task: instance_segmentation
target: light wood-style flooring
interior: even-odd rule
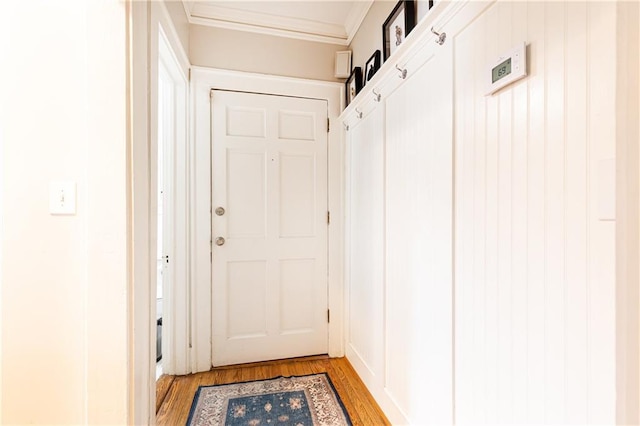
[[[283,376],[295,376],[322,373],[326,372],[334,385],[354,425],[386,425],[390,424],[346,358],[330,358],[325,356],[303,358],[214,368],[211,371],[183,376],[162,376],[157,382],[157,425],[182,425],[186,423],[191,405],[198,386],[268,379]]]

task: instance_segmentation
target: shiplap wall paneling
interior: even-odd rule
[[[452,89],[453,73],[451,44],[440,47],[434,44],[435,54],[386,99],[385,131],[386,211],[386,315],[385,341],[386,391],[411,424],[448,424],[452,422],[453,367],[452,330],[452,278],[453,158]]]
[[[384,304],[384,217],[383,108],[376,108],[369,114],[350,126],[347,142],[348,240],[348,325],[346,355],[362,379],[375,396],[379,398],[384,384],[384,349],[383,342],[384,318],[383,314]]]
[[[456,421],[460,424],[497,423],[501,424],[615,423],[615,337],[614,222],[598,215],[603,191],[597,191],[605,161],[615,156],[614,104],[615,84],[610,71],[615,61],[615,45],[601,35],[615,33],[615,4],[600,2],[521,2],[498,1],[455,37],[455,66],[456,274],[455,308],[456,340]],[[485,74],[488,62],[522,40],[528,43],[529,76],[492,96],[486,96]],[[616,192],[613,185],[603,192]]]

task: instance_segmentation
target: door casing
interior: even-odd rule
[[[192,122],[191,155],[190,198],[191,212],[191,278],[192,290],[191,294],[192,316],[191,320],[192,344],[192,371],[206,371],[211,368],[212,348],[211,333],[212,303],[211,280],[211,203],[210,93],[212,89],[249,92],[326,100],[328,105],[329,128],[328,137],[328,209],[332,214],[328,234],[328,303],[330,312],[329,335],[329,357],[339,357],[344,355],[343,310],[344,297],[343,272],[344,264],[343,231],[344,204],[343,200],[344,164],[344,149],[343,132],[337,120],[343,105],[344,89],[342,84],[198,67],[193,67],[191,75]]]
[[[167,274],[163,280],[163,322],[162,333],[163,373],[168,374],[189,374],[189,310],[188,287],[176,284],[188,282],[188,209],[188,169],[187,152],[188,130],[188,77],[182,73],[180,63],[170,44],[163,24],[160,22],[158,38],[158,82],[165,82],[173,95],[167,99],[161,99],[158,95],[158,102],[169,103],[165,107],[169,108],[160,124],[164,126],[164,140],[158,139],[158,144],[163,143],[164,157],[163,167],[165,199],[164,205],[163,242],[163,255],[167,256]],[[160,79],[160,73],[164,73],[164,79]]]

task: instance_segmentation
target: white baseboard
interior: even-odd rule
[[[384,383],[384,375],[382,372],[376,375],[349,342],[346,346],[346,357],[377,403],[391,424],[396,425],[405,425],[410,423],[407,417],[387,392]]]

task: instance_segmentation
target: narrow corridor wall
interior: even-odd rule
[[[616,4],[612,2],[521,2],[497,1],[454,37],[455,53],[456,250],[455,254],[456,358],[456,423],[613,424],[616,419],[616,222],[615,211],[616,103],[616,50],[611,38],[602,38],[602,34],[616,35]],[[487,97],[486,73],[489,62],[522,41],[527,44],[529,76]]]
[[[127,324],[127,198],[126,3],[114,0],[91,1],[64,1],[4,2],[0,7],[0,39],[11,41],[2,49],[3,65],[1,72],[0,123],[3,146],[2,165],[3,197],[1,302],[1,364],[2,424],[126,424],[128,407],[127,380],[128,335]],[[55,180],[75,181],[77,192],[77,214],[70,216],[54,216],[49,213],[49,183]]]

